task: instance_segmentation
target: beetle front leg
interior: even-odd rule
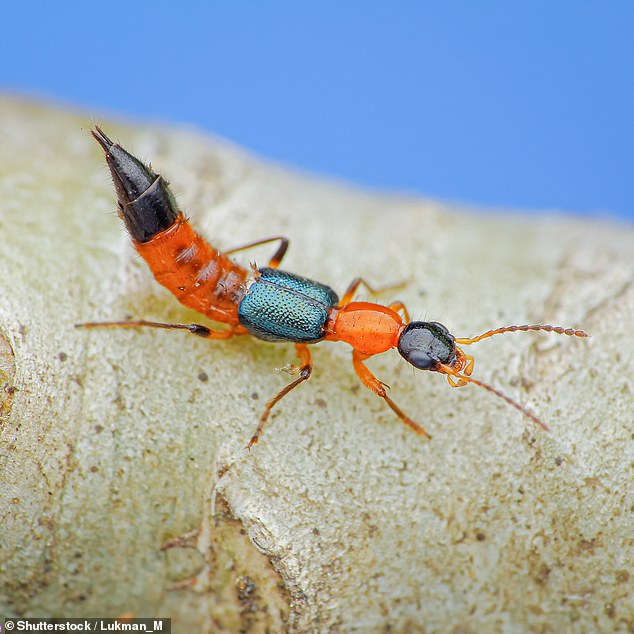
[[[404,424],[411,428],[416,433],[431,439],[430,434],[420,425],[407,416],[390,398],[387,394],[386,385],[376,378],[363,362],[369,357],[355,350],[353,350],[353,366],[356,374],[364,385],[378,396],[384,399],[388,405]]]

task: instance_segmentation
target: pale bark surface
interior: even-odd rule
[[[158,286],[134,251],[114,211],[114,194],[100,149],[87,134],[90,117],[7,99],[0,101],[0,403],[0,615],[65,616],[173,616],[175,632],[466,632],[548,632],[633,631],[634,395],[634,230],[607,220],[477,213],[435,202],[363,192],[266,164],[224,143],[181,129],[102,122],[108,134],[167,176],[193,224],[221,249],[282,232],[292,240],[283,268],[332,285],[340,293],[357,274],[380,286],[409,278],[407,286],[379,300],[403,299],[414,317],[444,322],[456,336],[471,336],[497,325],[544,322],[588,329],[590,340],[538,334],[509,334],[473,346],[475,376],[498,387],[546,420],[553,431],[545,434],[507,405],[475,386],[452,391],[441,376],[411,371],[394,351],[368,364],[391,387],[392,398],[434,435],[429,443],[398,422],[383,402],[357,383],[346,345],[324,343],[312,349],[315,371],[309,383],[285,398],[251,454],[243,450],[266,400],[290,378],[274,370],[295,360],[292,346],[261,343],[246,336],[222,343],[164,331],[79,331],[72,326],[79,321],[133,318],[207,323]],[[198,538],[162,553],[163,543],[200,527]],[[264,264],[270,249],[242,256]],[[214,486],[217,490],[216,521],[210,517]]]

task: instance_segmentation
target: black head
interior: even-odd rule
[[[401,356],[418,369],[435,371],[440,364],[454,366],[456,359],[456,348],[454,338],[445,326],[437,322],[427,322],[415,321],[408,324],[402,332],[397,347]]]

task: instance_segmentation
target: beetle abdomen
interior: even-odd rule
[[[239,305],[238,314],[240,323],[254,336],[260,339],[270,341],[315,342],[323,339],[325,326],[328,316],[328,308],[337,304],[339,300],[337,294],[329,287],[300,276],[270,268],[262,268]]]

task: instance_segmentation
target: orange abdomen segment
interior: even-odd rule
[[[178,218],[170,227],[156,235],[147,242],[141,243],[134,241],[135,248],[148,264],[157,281],[167,288],[182,304],[199,312],[213,320],[234,325],[238,324],[238,306],[245,292],[245,283],[248,272],[217,251],[195,232],[183,215],[179,214]]]
[[[333,309],[328,324],[329,333],[324,337],[329,340],[342,341],[348,343],[362,354],[371,355],[382,353],[397,345],[399,333],[403,325],[401,317],[391,309],[377,304],[365,302],[352,302],[342,307]]]

